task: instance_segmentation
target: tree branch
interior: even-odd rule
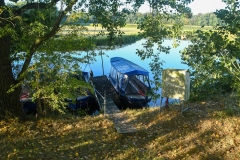
[[[38,3],[28,3],[15,11],[16,16],[17,15],[21,15],[25,12],[31,9],[44,9],[48,8],[49,5],[52,6],[54,5],[59,1],[61,0],[53,0],[49,3],[40,2]]]
[[[4,0],[0,0],[0,6],[4,6],[5,4]]]
[[[60,28],[60,25],[61,21],[66,14],[68,12],[72,9],[73,5],[78,1],[76,0],[72,0],[69,4],[65,9],[64,11],[60,12],[58,19],[56,20],[53,26],[52,30],[43,36],[36,39],[35,41],[31,46],[29,50],[29,56],[27,56],[22,68],[21,72],[19,73],[18,78],[26,71],[29,65],[33,55],[39,46],[45,41],[49,39],[55,35]]]

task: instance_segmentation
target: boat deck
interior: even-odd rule
[[[95,89],[96,90],[103,96],[104,96],[104,92],[106,92],[106,110],[105,112],[114,123],[114,125],[118,133],[129,133],[138,131],[138,130],[135,126],[134,128],[134,124],[129,121],[126,115],[123,115],[125,114],[121,112],[117,106],[118,105],[120,104],[117,93],[111,83],[105,75],[103,76],[97,76],[92,78],[92,83]],[[102,101],[100,102],[103,102],[103,99],[101,98],[98,99]]]

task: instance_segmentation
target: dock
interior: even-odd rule
[[[103,105],[104,103],[104,101],[102,97],[105,95],[106,104],[105,107],[105,114],[108,115],[109,119],[112,121],[113,121],[115,127],[118,133],[130,133],[138,131],[138,129],[128,120],[127,116],[123,115],[125,114],[121,112],[117,106],[118,104],[119,106],[120,102],[118,98],[118,95],[111,83],[108,79],[107,76],[103,75],[105,76],[98,76],[92,77],[92,84],[95,90],[97,93],[103,95],[98,98],[100,104]]]

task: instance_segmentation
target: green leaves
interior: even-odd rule
[[[122,11],[119,10],[119,8],[124,6],[124,5],[121,1],[115,0],[108,0],[98,1],[92,0],[88,2],[91,7],[89,9],[89,14],[93,16],[94,18],[94,25],[96,26],[100,23],[102,27],[107,30],[107,34],[109,39],[109,45],[113,45],[112,42],[116,37],[118,35],[120,36],[124,33],[119,29],[124,26],[126,25],[125,21],[126,9]]]
[[[219,10],[215,13],[222,23],[217,25],[216,30],[206,32],[200,31],[196,31],[195,35],[191,39],[192,44],[187,47],[187,49],[182,52],[182,57],[184,62],[190,66],[192,70],[192,92],[194,96],[201,95],[208,95],[225,92],[231,91],[231,87],[236,86],[239,82],[238,78],[240,73],[238,67],[235,65],[239,65],[240,55],[239,48],[240,50],[240,42],[238,36],[240,28],[239,21],[240,17],[238,11],[236,9],[239,5],[239,3],[235,3],[225,9],[226,10]],[[239,90],[239,87],[234,87],[238,90]]]
[[[153,61],[149,64],[153,75],[153,79],[152,83],[153,85],[152,92],[148,94],[150,94],[153,100],[159,99],[160,95],[159,90],[161,86],[161,82],[162,64],[164,63],[161,59],[161,54],[169,54],[170,46],[163,46],[164,39],[169,38],[173,38],[173,47],[177,47],[179,42],[179,38],[182,34],[182,28],[183,26],[182,17],[189,13],[191,11],[185,5],[188,1],[148,1],[150,5],[151,9],[151,13],[147,14],[138,24],[138,29],[140,29],[140,36],[147,40],[143,45],[143,49],[137,51],[137,53],[141,58],[143,60],[150,57]],[[157,46],[157,52],[153,52],[153,46]],[[167,25],[167,23],[174,21],[174,25]]]
[[[57,53],[40,53],[34,57],[34,61],[26,74],[24,84],[30,86],[32,94],[33,100],[34,101],[39,99],[43,102],[43,106],[38,103],[39,110],[43,110],[57,111],[64,114],[66,104],[63,99],[69,99],[74,100],[80,95],[87,95],[86,90],[91,90],[91,86],[86,82],[80,78],[82,74],[81,71],[80,63],[79,59],[75,58],[71,58],[71,56],[67,53],[63,54]]]

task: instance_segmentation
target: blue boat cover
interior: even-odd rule
[[[110,60],[112,67],[113,67],[118,71],[123,74],[130,75],[128,76],[135,75],[148,75],[149,73],[148,71],[136,64],[123,58],[119,57],[114,57],[110,59]]]

